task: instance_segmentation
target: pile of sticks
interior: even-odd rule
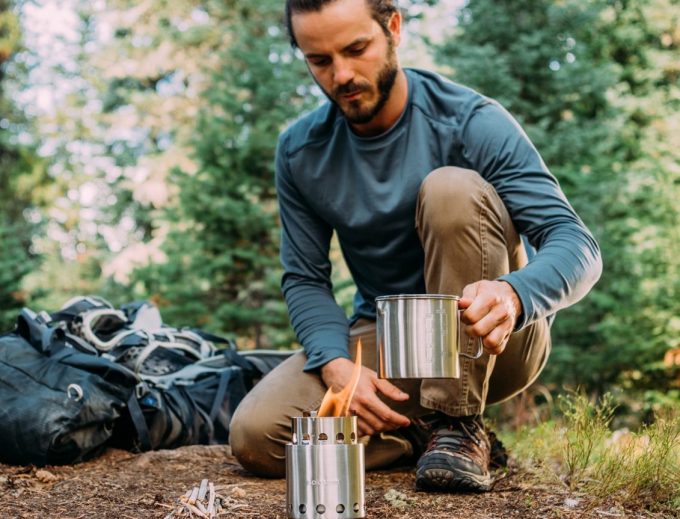
[[[226,487],[217,487],[207,479],[203,479],[199,485],[188,491],[178,499],[176,508],[165,517],[165,519],[195,518],[210,519],[215,519],[220,516],[224,517],[232,515],[236,508],[241,508],[248,505],[241,504],[237,504],[237,500],[233,497],[244,497],[245,492],[237,487],[232,489],[232,497],[226,496],[219,493],[221,491],[226,489]]]

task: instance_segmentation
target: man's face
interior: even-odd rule
[[[316,12],[292,13],[292,26],[299,47],[304,55],[313,78],[329,98],[337,104],[351,123],[362,124],[370,122],[380,111],[388,100],[398,72],[398,64],[394,47],[399,41],[400,18],[394,14],[390,24],[390,36],[386,35],[378,23],[372,18],[370,9],[365,0],[335,0]]]

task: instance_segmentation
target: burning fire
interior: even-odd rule
[[[349,407],[360,377],[362,364],[362,349],[361,340],[359,339],[357,347],[357,352],[355,364],[350,381],[343,389],[336,393],[329,388],[324,397],[320,406],[317,416],[322,417],[329,416],[334,417],[349,416]]]

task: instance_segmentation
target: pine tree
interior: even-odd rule
[[[164,312],[169,318],[202,325],[240,337],[242,345],[260,347],[290,344],[291,336],[279,286],[281,272],[278,261],[278,228],[273,165],[277,136],[284,126],[317,98],[309,94],[308,78],[300,61],[296,59],[282,28],[282,9],[279,1],[269,0],[255,4],[245,1],[230,2],[223,27],[229,35],[222,51],[218,53],[219,62],[205,95],[206,108],[198,116],[194,143],[197,172],[176,170],[174,178],[179,189],[179,207],[173,214],[173,230],[163,246],[169,261],[137,271],[137,279],[147,291],[163,302]]]
[[[11,101],[11,96],[7,94],[5,86],[10,79],[14,80],[19,71],[16,67],[8,72],[13,57],[20,49],[20,23],[12,2],[0,0],[0,331],[5,331],[12,327],[16,320],[17,312],[26,302],[28,296],[22,284],[23,279],[36,265],[36,260],[31,251],[31,240],[34,227],[27,218],[32,206],[31,192],[36,180],[42,178],[43,171],[41,162],[37,159],[34,147],[22,143],[17,136],[30,130],[27,120]]]
[[[678,87],[678,24],[680,9],[676,1],[626,1],[474,0],[460,12],[456,33],[435,49],[438,60],[453,77],[500,101],[517,117],[560,182],[570,200],[601,244],[605,266],[601,281],[585,300],[559,314],[553,328],[554,349],[545,379],[603,390],[615,383],[629,386],[662,359],[664,349],[677,345],[679,305],[678,234],[678,161],[677,125]]]

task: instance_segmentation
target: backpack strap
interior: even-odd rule
[[[220,409],[226,393],[228,383],[231,377],[232,371],[231,369],[224,369],[221,373],[217,391],[216,391],[209,415],[211,422],[214,422]]]
[[[237,350],[237,346],[234,340],[216,335],[205,331],[200,329],[189,327],[185,327],[181,330],[185,331],[189,331],[210,342],[219,344],[223,344],[227,345],[229,350],[235,351]]]
[[[138,390],[143,389],[143,385],[138,385],[132,393],[127,403],[128,410],[139,441],[140,447],[142,451],[149,451],[152,447],[148,428],[142,411],[138,401]]]
[[[123,328],[127,323],[127,318],[125,314],[118,310],[107,308],[97,308],[80,313],[79,316],[82,321],[80,329],[83,338],[95,346],[99,351],[108,352],[120,343],[126,336],[136,334],[137,330]],[[105,318],[118,321],[119,329],[112,337],[107,340],[100,339],[95,332],[94,327],[94,323],[101,318]]]
[[[16,328],[19,335],[21,336],[40,352],[46,355],[50,353],[52,343],[58,339],[63,339],[65,334],[64,330],[58,327],[52,327],[47,325],[50,317],[37,314],[28,308],[23,308],[18,316]]]
[[[97,308],[107,308],[112,309],[113,307],[108,301],[98,296],[76,296],[65,303],[60,310],[51,314],[52,321],[61,321],[69,323],[76,317],[82,313]]]

